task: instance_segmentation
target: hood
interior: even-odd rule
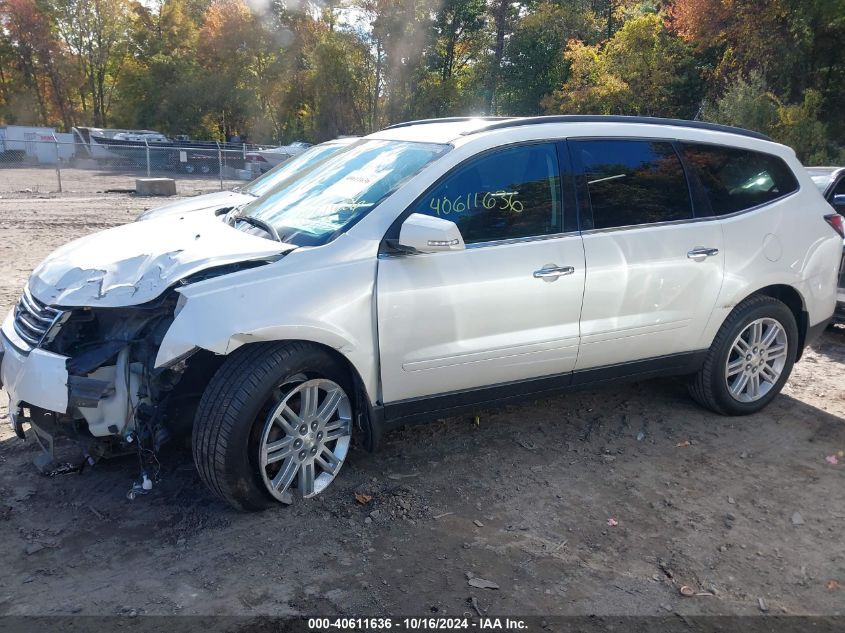
[[[55,251],[36,268],[29,279],[29,289],[35,298],[48,305],[68,307],[79,306],[119,307],[143,304],[155,298],[180,279],[205,269],[222,265],[277,256],[297,247],[233,229],[215,215],[194,214],[185,216],[169,216],[112,228],[71,242]]]
[[[169,216],[176,216],[181,214],[214,209],[215,210],[227,206],[236,206],[256,200],[253,196],[243,193],[232,191],[220,191],[202,195],[186,198],[147,210],[138,216],[138,221]]]

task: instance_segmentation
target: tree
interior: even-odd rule
[[[739,76],[733,80],[722,97],[713,104],[706,105],[702,111],[703,117],[707,120],[758,131],[765,134],[770,134],[778,122],[779,115],[778,110],[780,105],[776,97],[769,91],[761,74],[755,71],[746,78]]]
[[[845,153],[833,143],[827,126],[819,117],[822,110],[822,95],[816,90],[806,90],[803,100],[796,104],[782,103],[768,88],[760,73],[754,72],[747,78],[738,77],[732,81],[722,97],[715,104],[704,109],[705,119],[720,123],[755,130],[771,136],[776,140],[794,148],[799,158],[807,164],[825,164],[840,161],[845,157]]]
[[[566,48],[565,59],[569,66],[569,77],[562,87],[544,100],[544,105],[548,111],[571,114],[579,113],[592,114],[619,114],[627,111],[631,100],[630,86],[609,70],[606,58],[597,48],[573,39]]]
[[[72,125],[73,113],[68,100],[63,52],[52,31],[50,16],[33,0],[3,0],[0,4],[0,19],[2,23],[3,50],[6,63],[14,68],[20,77],[21,86],[9,85],[5,80],[5,74],[1,75],[4,100],[8,101],[11,92],[15,94],[13,100],[21,100],[16,117],[46,125],[57,120],[67,128]],[[29,101],[34,101],[35,107],[23,105]]]
[[[690,118],[696,114],[702,86],[690,50],[678,37],[667,31],[661,18],[655,14],[643,14],[630,20],[603,46],[588,46],[579,42],[570,42],[565,57],[571,66],[569,79],[544,102],[549,111],[566,112],[599,112],[609,114],[628,114]]]
[[[362,135],[367,127],[367,96],[364,58],[370,53],[365,45],[352,34],[330,31],[321,35],[311,56],[310,80],[314,107],[314,139],[320,142],[342,135]]]
[[[549,2],[541,2],[532,12],[520,18],[506,47],[502,70],[502,78],[498,100],[498,112],[505,114],[534,115],[543,113],[543,99],[567,80],[568,62],[564,56],[569,40],[595,41],[600,33],[600,26],[594,14]]]
[[[58,33],[77,62],[81,76],[85,79],[85,86],[80,86],[80,96],[83,110],[87,111],[90,98],[94,126],[105,126],[111,102],[112,91],[125,61],[129,46],[130,8],[128,0],[55,0],[54,9]]]

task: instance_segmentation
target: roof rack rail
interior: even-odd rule
[[[447,123],[460,122],[474,120],[480,120],[496,122],[505,122],[510,120],[514,120],[514,117],[496,116],[467,116],[463,117],[453,117],[416,120],[398,123],[382,128],[385,130],[395,129],[415,125],[419,125],[441,123]]]
[[[741,128],[707,122],[665,118],[640,116],[598,115],[552,115],[534,117],[512,118],[473,130],[465,131],[461,135],[469,135],[486,131],[520,126],[553,123],[627,123],[664,125],[725,132],[757,139],[771,141],[771,138],[761,133]]]

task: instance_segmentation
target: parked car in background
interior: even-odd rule
[[[309,148],[294,158],[279,165],[249,183],[234,190],[215,192],[180,200],[147,210],[140,214],[136,220],[143,220],[198,211],[206,211],[246,204],[267,193],[280,183],[350,145],[357,140],[357,137],[345,137],[323,143]]]
[[[494,120],[457,118],[396,125],[363,138],[309,169],[299,170],[259,198],[225,214],[164,215],[93,234],[59,248],[33,271],[16,307],[2,324],[0,378],[10,397],[9,420],[20,437],[26,425],[47,444],[67,433],[91,456],[134,451],[147,471],[162,440],[184,419],[191,421],[194,462],[211,493],[242,510],[320,494],[339,475],[354,432],[368,450],[377,447],[384,432],[401,425],[583,385],[665,375],[687,375],[693,400],[721,415],[758,413],[778,395],[800,355],[832,319],[843,236],[842,218],[830,209],[791,149],[753,132],[705,123],[639,117],[553,116]]]
[[[807,169],[813,181],[829,203],[839,215],[845,218],[845,167],[808,167]],[[845,240],[843,240],[843,257],[840,269],[835,322],[845,324]]]

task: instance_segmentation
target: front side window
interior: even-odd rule
[[[593,215],[593,228],[601,229],[689,219],[693,216],[688,185],[682,165],[671,143],[661,141],[604,139],[572,141],[572,146],[585,174]]]
[[[240,215],[252,217],[272,225],[283,241],[300,246],[314,246],[324,244],[350,227],[368,213],[382,200],[393,192],[405,181],[449,149],[447,145],[427,143],[374,140],[362,140],[312,166],[293,175],[279,186],[242,208]],[[243,221],[238,227],[248,231],[256,230]]]
[[[562,212],[557,154],[555,145],[550,143],[528,145],[498,150],[470,161],[458,167],[419,201],[414,208],[415,212],[455,221],[466,244],[548,235],[562,232]]]
[[[767,203],[797,190],[798,182],[790,169],[779,157],[754,151],[714,145],[683,143],[682,147],[687,163],[699,180],[709,200],[714,215],[721,216],[741,211]]]

